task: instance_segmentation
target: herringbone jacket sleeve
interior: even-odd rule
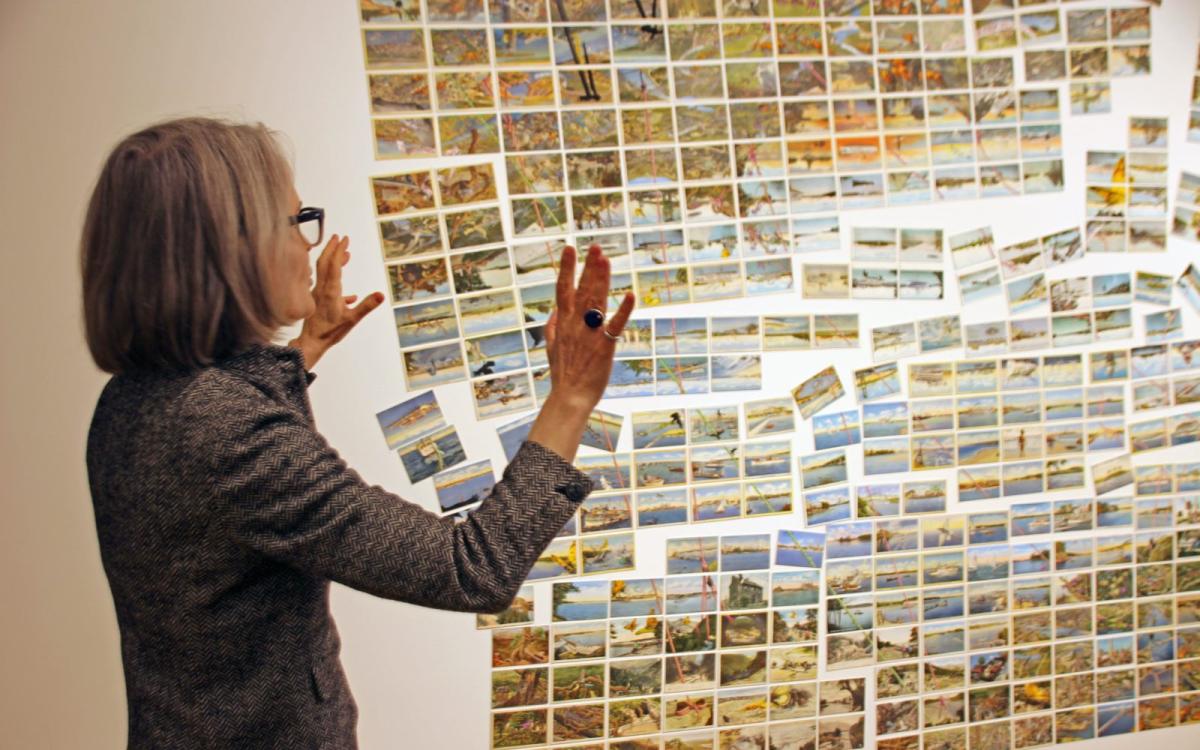
[[[236,541],[276,561],[382,597],[442,609],[481,612],[500,611],[510,603],[540,553],[565,524],[591,489],[590,480],[558,455],[536,443],[525,442],[488,498],[463,521],[440,517],[377,486],[368,485],[319,434],[305,413],[243,383],[190,399],[190,449],[202,458],[220,519]]]

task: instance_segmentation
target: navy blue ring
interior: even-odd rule
[[[584,322],[588,327],[594,329],[599,328],[605,323],[605,315],[600,309],[593,308],[586,311],[584,315]]]

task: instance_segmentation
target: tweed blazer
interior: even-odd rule
[[[562,528],[592,488],[588,478],[552,451],[527,440],[487,499],[462,522],[440,517],[362,480],[315,429],[307,393],[311,378],[297,349],[258,345],[213,366],[189,372],[123,374],[110,379],[99,399],[88,436],[87,463],[101,555],[117,613],[128,704],[129,748],[355,748],[357,710],[339,661],[340,639],[329,609],[330,580],[382,597],[436,608],[477,612],[499,612],[509,604],[542,550]]]

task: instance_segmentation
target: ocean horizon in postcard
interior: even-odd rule
[[[487,497],[496,483],[490,460],[486,459],[450,469],[435,476],[435,486],[440,506],[444,512],[481,501]]]

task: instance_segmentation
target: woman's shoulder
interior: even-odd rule
[[[247,412],[278,407],[301,407],[308,383],[299,353],[290,348],[264,345],[220,361],[194,372],[185,389],[180,394],[179,407],[190,414],[208,416],[219,414],[226,419],[247,416]]]
[[[194,420],[210,423],[233,419],[254,407],[265,407],[273,403],[287,403],[296,383],[307,384],[299,354],[284,347],[260,346],[217,361],[207,366],[185,371],[160,371],[148,370],[123,373],[112,377],[105,386],[98,401],[94,421],[112,418],[127,419],[134,415],[145,418]]]

